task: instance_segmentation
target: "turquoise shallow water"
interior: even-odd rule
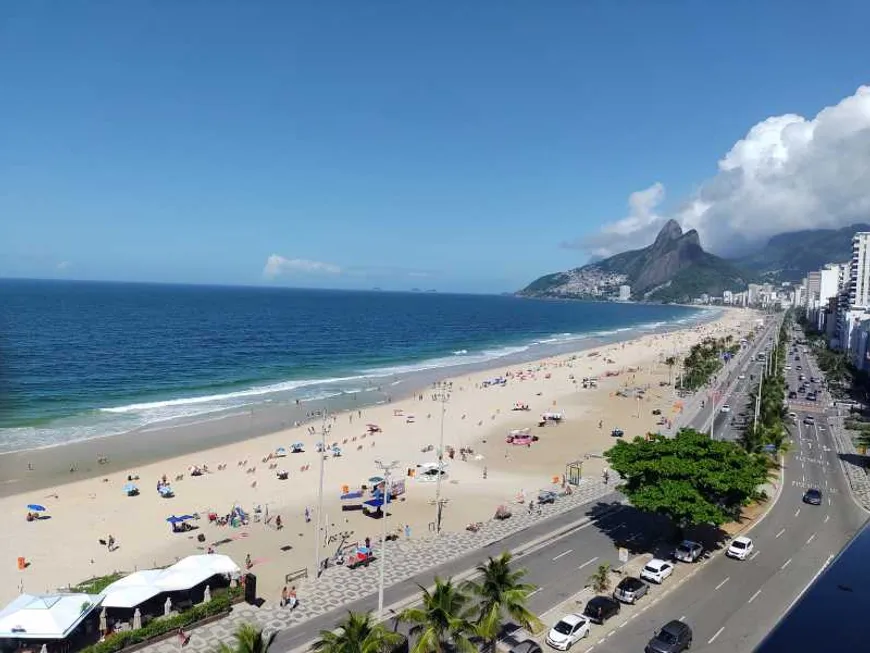
[[[568,348],[580,348],[585,340],[659,329],[673,323],[700,320],[702,311],[676,306],[540,301],[501,296],[299,290],[294,289],[0,280],[0,451],[41,446],[132,430],[181,418],[190,418],[290,398],[301,400],[326,397],[387,384],[417,371],[444,368],[445,376],[462,365],[544,356]]]

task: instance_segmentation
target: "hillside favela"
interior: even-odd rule
[[[870,567],[870,87],[867,75],[870,4],[633,2],[513,3],[281,3],[22,3],[2,9],[0,124],[0,512],[0,653],[623,653],[865,652]]]

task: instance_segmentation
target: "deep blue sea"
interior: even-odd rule
[[[429,293],[355,292],[268,288],[0,280],[0,451],[28,448],[123,432],[180,418],[189,419],[277,400],[321,398],[388,384],[418,370],[444,368],[444,375],[459,373],[459,366],[495,360],[528,360],[605,339],[702,319],[702,310],[671,306],[525,300],[508,296],[449,295]]]

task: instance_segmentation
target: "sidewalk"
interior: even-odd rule
[[[351,570],[341,567],[328,568],[319,579],[308,579],[296,585],[301,604],[294,610],[278,607],[276,597],[267,597],[267,602],[259,608],[239,603],[228,617],[191,631],[190,643],[185,647],[194,651],[214,651],[221,642],[229,642],[232,634],[240,623],[247,622],[270,631],[283,630],[337,609],[377,592],[380,568],[375,561],[369,567]],[[496,542],[551,517],[570,511],[613,492],[613,484],[606,485],[599,480],[584,479],[572,495],[559,498],[555,504],[541,506],[540,514],[529,514],[526,505],[514,505],[512,518],[503,521],[489,520],[476,534],[466,531],[387,543],[387,567],[385,571],[385,588]],[[177,653],[177,644],[174,638],[139,649],[148,653]],[[380,556],[377,542],[374,555]]]
[[[870,512],[870,477],[864,467],[857,462],[864,458],[857,451],[851,438],[842,425],[844,416],[833,416],[828,418],[829,426],[841,466],[849,484],[851,492],[855,500],[861,507]]]

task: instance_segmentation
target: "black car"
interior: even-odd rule
[[[796,399],[797,397],[797,393],[794,391],[790,391],[788,394],[788,398],[791,399]]]
[[[582,615],[587,618],[593,623],[601,625],[608,619],[616,615],[620,612],[620,603],[616,600],[610,597],[604,596],[596,596],[588,601]]]
[[[804,493],[803,498],[803,502],[812,505],[821,505],[822,501],[822,493],[820,489],[814,488],[810,488]]]
[[[527,639],[520,642],[510,649],[510,653],[542,653],[541,646],[534,641],[535,640]]]
[[[682,622],[677,620],[673,620],[664,625],[654,636],[648,643],[645,648],[645,653],[681,653],[691,648],[692,640],[692,632],[689,626]]]

